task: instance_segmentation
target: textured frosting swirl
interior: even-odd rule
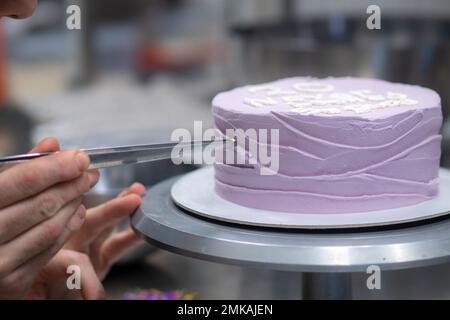
[[[238,166],[220,163],[215,163],[216,190],[219,195],[230,201],[247,206],[271,210],[291,212],[319,212],[323,213],[368,211],[412,205],[436,196],[438,192],[438,175],[441,137],[439,133],[442,122],[440,98],[434,91],[425,88],[371,79],[347,78],[289,78],[262,85],[241,87],[219,94],[213,99],[213,114],[216,127],[223,132],[227,129],[279,129],[280,166],[277,175],[261,176],[257,166]],[[300,108],[329,110],[325,112],[298,112],[298,105],[289,104],[290,100],[304,101]],[[357,92],[363,92],[364,99],[351,100],[347,94],[358,96]],[[255,101],[263,101],[267,97],[276,103],[253,105]],[[364,112],[354,111],[362,105],[366,107]],[[309,104],[311,99],[319,100],[319,104]],[[379,103],[393,100],[405,103]],[[305,93],[304,87],[314,91]],[[258,99],[251,102],[247,99]]]

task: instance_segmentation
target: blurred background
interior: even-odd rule
[[[398,0],[374,1],[352,0],[115,0],[39,0],[38,7],[33,17],[23,20],[2,19],[0,42],[0,156],[23,152],[43,137],[54,136],[60,139],[64,148],[98,146],[167,141],[173,128],[192,128],[194,120],[202,120],[205,127],[211,125],[210,102],[215,93],[243,84],[262,82],[290,76],[350,76],[371,77],[431,87],[441,95],[445,120],[450,111],[450,6],[447,0]],[[248,269],[199,261],[156,250],[147,245],[115,267],[106,281],[109,297],[121,297],[127,290],[156,288],[162,290],[182,289],[196,293],[199,298],[300,298],[301,275]],[[138,180],[150,185],[170,176],[195,169],[189,166],[174,167],[169,160],[146,165],[108,169],[88,202],[93,205],[110,197],[133,180]],[[440,266],[431,271],[427,268],[410,273],[392,273],[392,286],[384,291],[385,297],[415,297],[416,293],[426,297],[450,297],[448,268]],[[66,7],[75,3],[81,7],[81,30],[67,30],[66,25]],[[366,9],[372,3],[381,7],[381,30],[368,30],[366,26]],[[442,166],[450,166],[450,125],[446,120],[443,127],[443,145]],[[412,288],[410,276],[417,280],[417,273],[428,278]]]

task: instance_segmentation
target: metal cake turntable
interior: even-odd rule
[[[368,265],[377,265],[383,270],[407,269],[436,264],[450,261],[450,220],[446,216],[450,211],[450,183],[450,172],[444,169],[440,169],[440,197],[409,208],[391,210],[392,219],[387,219],[385,213],[380,215],[384,218],[375,219],[377,211],[371,212],[371,220],[358,220],[358,224],[346,222],[340,223],[335,220],[321,221],[321,226],[310,221],[306,224],[297,219],[294,227],[287,224],[286,218],[282,221],[268,220],[264,227],[252,216],[254,220],[237,221],[236,211],[230,211],[228,218],[219,215],[218,206],[209,200],[203,207],[188,208],[193,203],[212,192],[206,190],[208,185],[212,186],[212,168],[203,168],[183,176],[169,179],[156,185],[148,191],[141,206],[132,218],[132,226],[149,242],[171,251],[185,255],[218,262],[290,271],[304,272],[307,277],[304,296],[310,298],[351,298],[350,272],[366,272]],[[173,196],[184,209],[171,200]],[[186,194],[192,195],[195,199],[189,199]],[[337,214],[327,214],[328,218]],[[318,288],[322,289],[319,295]]]

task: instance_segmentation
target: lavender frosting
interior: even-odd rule
[[[216,191],[222,198],[245,206],[276,211],[306,213],[334,213],[370,211],[412,205],[435,197],[438,192],[438,175],[441,137],[439,133],[442,122],[440,98],[436,92],[422,87],[361,78],[330,78],[320,79],[299,77],[279,80],[261,85],[240,87],[217,95],[213,100],[213,114],[216,128],[223,132],[227,129],[279,129],[279,171],[273,175],[260,175],[260,163],[250,166],[220,163],[215,164]]]

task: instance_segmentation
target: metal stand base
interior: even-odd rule
[[[303,273],[303,278],[302,297],[306,300],[347,300],[352,298],[352,287],[351,274],[347,273]]]
[[[450,219],[444,217],[420,223],[387,228],[355,229],[327,231],[288,230],[254,227],[248,227],[219,222],[192,215],[176,206],[170,198],[170,188],[178,178],[176,177],[157,184],[147,192],[142,204],[132,218],[132,227],[150,243],[180,254],[217,262],[259,267],[277,270],[304,272],[304,299],[348,299],[352,297],[351,280],[351,272],[365,272],[368,265],[377,265],[382,270],[407,269],[437,264],[450,261]]]

